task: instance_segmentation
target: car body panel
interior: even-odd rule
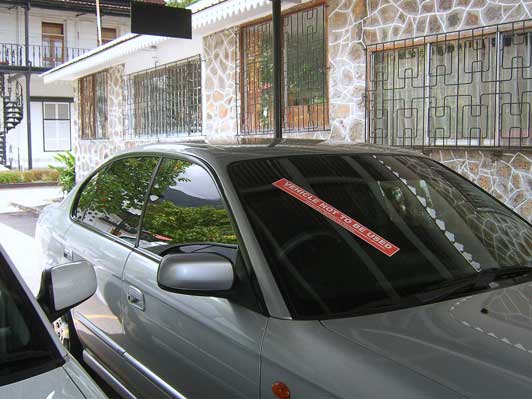
[[[400,398],[404,399],[435,398],[450,399],[463,397],[447,387],[435,383],[426,377],[376,353],[350,341],[322,326],[319,321],[302,321],[270,319],[261,354],[261,398],[273,399],[272,384],[279,381],[285,383],[289,388],[293,398],[317,399],[340,398]]]
[[[267,321],[266,317],[223,298],[184,295],[162,291],[157,284],[158,261],[134,252],[128,260],[124,275],[123,296],[127,296],[128,287],[135,287],[144,295],[145,310],[128,303],[124,308],[124,324],[127,338],[125,346],[126,351],[164,380],[176,390],[187,397],[198,398],[223,397],[240,398],[249,398],[257,395],[260,375],[260,345]]]
[[[532,292],[532,285],[527,283],[458,299],[379,314],[342,319],[323,321],[325,326],[359,345],[420,373],[435,381],[450,387],[468,397],[529,397],[532,393],[532,326],[530,322],[530,299]]]
[[[238,226],[243,246],[243,256],[253,269],[267,310],[262,314],[245,309],[222,298],[192,296],[163,292],[156,283],[158,259],[102,234],[98,234],[72,220],[64,223],[64,215],[69,215],[75,193],[61,205],[57,218],[42,218],[42,223],[68,234],[64,241],[78,256],[95,264],[101,285],[94,299],[73,312],[78,332],[85,346],[122,381],[137,384],[139,397],[178,396],[183,393],[191,398],[216,397],[252,397],[273,398],[272,384],[280,380],[288,385],[294,398],[404,398],[527,397],[532,393],[531,362],[532,340],[526,311],[530,305],[528,286],[522,286],[519,294],[520,312],[486,316],[480,312],[490,298],[516,295],[513,288],[496,290],[459,300],[372,315],[322,321],[293,320],[227,172],[227,165],[240,160],[309,154],[403,154],[423,156],[414,152],[371,146],[214,146],[166,144],[153,144],[120,154],[109,161],[140,154],[187,159],[202,165],[211,171]],[[130,287],[143,294],[143,307],[127,303]],[[48,243],[50,260],[60,261],[61,244]],[[104,343],[109,351],[92,351]],[[507,304],[501,308],[511,309],[515,304]]]
[[[29,398],[36,399],[47,399],[51,398],[58,399],[75,399],[88,397],[81,394],[74,382],[70,379],[69,375],[61,366],[50,371],[0,388],[0,396],[12,399],[25,399]]]
[[[8,265],[25,293],[27,298],[36,312],[41,325],[36,325],[32,328],[43,328],[51,338],[51,344],[59,353],[63,360],[62,365],[46,372],[0,387],[0,397],[14,399],[38,398],[49,399],[63,399],[86,398],[103,399],[108,398],[96,384],[59,342],[46,315],[15,266],[11,263],[10,259],[6,259]],[[0,253],[5,253],[0,243]]]

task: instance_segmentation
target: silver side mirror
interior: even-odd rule
[[[165,256],[162,260],[159,266],[157,278],[159,287],[168,291],[192,295],[213,296],[222,296],[233,288],[235,278],[232,263],[227,259],[220,255],[212,253],[187,253],[185,254],[174,254]]]
[[[95,293],[97,286],[96,274],[91,264],[85,261],[80,261],[56,266],[46,270],[43,273],[40,290],[37,298],[44,310],[50,320],[55,320],[63,315],[69,310],[88,299]]]

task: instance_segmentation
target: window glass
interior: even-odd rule
[[[532,144],[530,108],[532,97],[532,59],[531,34],[524,26],[512,25],[508,31],[502,24],[490,34],[481,29],[448,36],[437,35],[425,38],[425,44],[413,46],[411,39],[370,45],[368,49],[368,81],[367,88],[368,108],[368,136],[370,142],[397,146],[528,146]]]
[[[393,308],[413,306],[420,303],[418,296],[431,287],[442,287],[451,281],[478,276],[479,271],[503,269],[517,266],[532,267],[532,229],[530,225],[471,183],[431,160],[410,156],[324,155],[251,160],[234,163],[229,167],[230,174],[265,256],[295,316],[310,318],[339,317],[366,312],[379,312],[386,307]],[[284,177],[399,248],[398,252],[389,256],[273,184]]]
[[[44,118],[43,122],[44,148],[45,151],[66,151],[70,150],[71,143],[70,142],[70,120],[69,103],[44,103],[43,108]]]
[[[104,170],[94,176],[85,186],[79,198],[77,208],[74,215],[76,219],[101,231],[115,236],[134,244],[137,236],[139,221],[147,191],[155,168],[159,159],[151,157],[135,157],[116,161]]]
[[[117,30],[114,28],[107,28],[103,27],[101,31],[102,40],[102,44],[104,44],[108,43],[113,40],[116,39],[117,35]]]
[[[124,100],[126,108],[124,123],[125,134],[136,137],[145,136],[173,135],[196,134],[201,133],[202,125],[201,60],[198,55],[190,58],[154,69],[128,75],[124,77]]]
[[[104,71],[79,79],[80,100],[79,105],[81,128],[81,139],[100,139],[107,138],[107,128],[108,114],[107,99],[108,95],[107,90],[107,72]]]
[[[32,304],[5,260],[4,255],[0,252],[0,386],[28,378],[34,375],[56,367],[61,364],[62,360],[44,325],[38,316]]]
[[[237,239],[230,222],[228,215],[216,186],[209,174],[200,166],[181,160],[167,159],[162,162],[151,190],[143,223],[140,243],[139,246],[162,256],[171,253],[202,252],[215,252],[235,260]]]
[[[327,90],[326,23],[326,7],[321,5],[283,16],[282,33],[283,58],[282,62],[285,110],[283,116],[283,130],[288,131],[322,130],[329,128],[329,111]],[[241,131],[247,133],[268,132],[272,130],[273,124],[273,72],[272,21],[267,21],[241,28],[241,82],[242,86],[241,117]]]

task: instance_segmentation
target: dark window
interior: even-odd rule
[[[215,252],[229,258],[234,262],[237,250],[237,239],[216,185],[208,173],[202,167],[183,160],[166,159],[161,164],[148,199],[147,209],[144,218],[139,246],[162,256],[170,253],[197,252]]]
[[[63,24],[42,22],[42,40],[43,66],[50,68],[55,67],[64,62],[64,28]]]
[[[149,157],[136,157],[115,161],[109,166],[92,177],[82,190],[74,215],[76,219],[101,231],[120,238],[130,243],[135,244],[142,209],[151,179],[159,158]]]
[[[532,227],[514,213],[466,180],[433,161],[423,158],[406,156],[324,155],[242,161],[232,164],[229,171],[265,256],[295,317],[316,318],[355,314],[372,306],[410,306],[417,301],[415,296],[431,285],[459,278],[476,276],[478,271],[515,266],[532,266]],[[398,247],[400,251],[390,257],[376,249],[325,216],[272,185],[281,178],[286,178],[334,207]]]
[[[329,129],[329,116],[326,63],[326,7],[321,5],[283,16],[282,64],[283,72],[283,131],[288,132],[315,131]],[[240,60],[241,73],[240,108],[240,130],[242,134],[271,133],[273,128],[273,74],[272,21],[267,21],[242,28]]]
[[[22,287],[8,265],[3,253],[0,253],[0,386],[13,383],[48,371],[61,365],[64,361],[57,350],[42,321],[37,314]]]
[[[79,86],[80,119],[81,131],[81,139],[100,139],[107,138],[107,124],[108,118],[107,95],[107,72],[103,71],[80,79]]]
[[[102,44],[105,44],[117,38],[117,32],[116,28],[107,28],[103,27],[101,31],[102,40]]]
[[[197,56],[175,63],[168,64],[157,68],[125,76],[124,91],[125,103],[124,128],[126,135],[135,136],[175,136],[201,134],[202,130],[201,58]]]

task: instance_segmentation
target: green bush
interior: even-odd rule
[[[66,152],[61,154],[57,154],[54,158],[56,161],[62,164],[62,166],[57,166],[49,165],[50,168],[58,172],[58,179],[59,183],[65,192],[69,192],[73,188],[75,184],[75,158],[73,154],[69,152]]]
[[[59,173],[55,170],[51,169],[31,169],[33,170],[19,171],[6,171],[0,172],[0,184],[26,183],[39,182],[58,182]]]
[[[10,171],[3,171],[5,172],[0,172],[0,184],[21,183],[24,181],[22,174],[20,172]]]

